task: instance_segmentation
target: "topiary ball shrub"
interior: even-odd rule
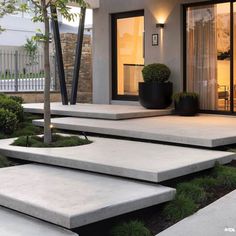
[[[5,134],[11,134],[16,130],[18,122],[16,115],[12,112],[11,111],[0,108],[0,131],[4,133]]]
[[[142,71],[144,82],[157,82],[162,83],[167,82],[171,74],[171,72],[169,68],[165,65],[164,64],[154,63],[155,64],[146,65]]]
[[[15,114],[18,120],[19,121],[23,121],[24,114],[22,105],[18,102],[10,98],[6,97],[0,97],[0,108],[7,110]]]
[[[113,228],[111,232],[111,236],[151,236],[151,232],[146,228],[143,222],[137,221],[131,221],[127,223],[123,223],[119,224]]]

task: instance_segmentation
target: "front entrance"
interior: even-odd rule
[[[235,1],[214,1],[210,1],[208,2],[185,5],[185,46],[185,82],[185,89],[189,92],[195,92],[199,94],[201,110],[211,112],[209,111],[227,113],[233,114],[236,110],[236,78],[235,74],[236,68],[236,5]]]
[[[144,64],[144,10],[130,12],[115,14],[112,15],[112,56],[113,60],[112,65],[112,92],[113,90],[112,99],[115,100],[138,100],[138,84],[142,79],[142,71]]]

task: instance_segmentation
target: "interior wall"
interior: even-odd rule
[[[98,103],[109,104],[111,101],[112,82],[111,67],[112,63],[111,42],[111,14],[144,9],[145,13],[145,64],[156,63],[164,63],[169,66],[172,72],[170,80],[174,83],[174,91],[181,91],[183,86],[183,43],[182,32],[183,28],[182,15],[182,10],[181,3],[187,3],[196,2],[196,0],[118,0],[101,0],[99,9],[95,9],[93,15],[94,22],[93,43],[93,99],[94,103]],[[159,34],[159,46],[152,46],[152,34]],[[156,22],[165,23],[165,29],[160,29],[156,28]]]

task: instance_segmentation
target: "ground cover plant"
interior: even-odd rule
[[[125,236],[127,231],[133,228],[134,222],[138,222],[143,227],[140,227],[140,231],[133,235],[143,235],[139,232],[149,232],[153,236],[157,234],[181,220],[193,214],[200,209],[208,205],[227,194],[236,189],[236,163],[232,162],[229,166],[222,166],[218,164],[213,169],[185,177],[183,177],[163,183],[163,185],[176,188],[177,192],[174,200],[168,203],[152,207],[107,220],[102,222],[78,229],[78,233],[82,236],[91,236],[95,235],[94,232],[98,232],[105,236]],[[122,234],[117,234],[121,232]],[[148,231],[145,231],[144,228]]]
[[[53,134],[52,137],[52,142],[48,144],[46,143],[44,143],[44,139],[43,136],[24,136],[20,137],[13,142],[12,145],[16,146],[29,147],[66,147],[79,146],[89,144],[92,142],[85,138],[81,138],[77,136],[67,136],[55,134]]]

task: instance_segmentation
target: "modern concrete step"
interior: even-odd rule
[[[65,117],[67,118],[58,118],[52,119],[52,122],[56,128],[59,128],[67,130],[91,132],[93,133],[118,136],[125,137],[166,142],[197,146],[210,147],[210,148],[230,144],[236,143],[236,117],[228,116],[204,115],[193,117],[167,116],[146,118],[123,120],[118,121],[77,118]],[[43,120],[37,120],[32,123],[42,126],[43,124]]]
[[[119,215],[155,205],[172,200],[175,194],[175,190],[167,187],[117,178],[69,169],[35,164],[25,165],[1,169],[0,172],[1,185],[0,192],[0,205],[29,215],[70,229],[85,225]]]
[[[66,116],[80,117],[89,118],[103,119],[114,120],[118,120],[136,118],[145,117],[160,116],[172,114],[173,109],[153,110],[149,110],[137,105],[136,106],[128,105],[114,105],[92,104],[83,104],[69,105],[65,106],[60,103],[51,103],[51,112],[53,115]],[[43,103],[34,103],[32,104],[23,104],[25,112],[43,114]]]
[[[63,228],[45,222],[25,215],[12,210],[10,210],[6,208],[0,207],[0,235],[3,236],[77,236],[79,235]]]
[[[236,235],[236,190],[217,201],[196,213],[196,214],[185,219],[173,226],[157,235],[159,236],[190,236],[188,235],[195,236],[221,236]]]
[[[222,164],[230,163],[236,157],[235,153],[224,152],[181,147],[148,143],[121,140],[90,137],[93,142],[92,144],[77,147],[55,148],[29,148],[12,146],[13,139],[0,140],[0,153],[6,156],[29,161],[77,169],[118,176],[154,182],[159,182],[167,180],[211,168],[215,165],[216,161]]]

